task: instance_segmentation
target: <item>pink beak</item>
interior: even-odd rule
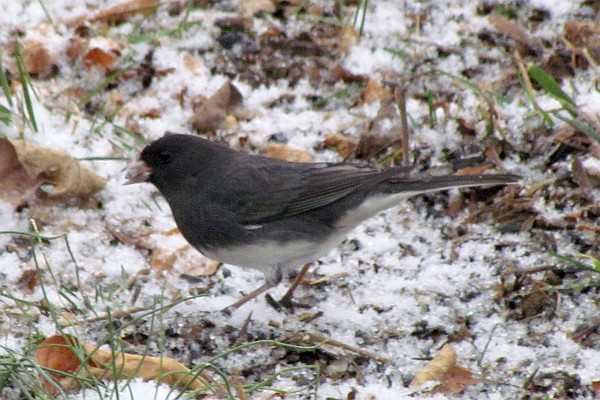
[[[127,185],[138,183],[146,182],[149,178],[153,171],[148,167],[144,161],[138,159],[129,163],[125,168],[127,181],[124,183]]]

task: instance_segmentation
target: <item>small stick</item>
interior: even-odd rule
[[[394,91],[395,100],[400,114],[401,130],[401,136],[403,156],[402,163],[403,166],[410,166],[411,162],[409,155],[409,130],[407,114],[406,107],[406,88],[404,87],[397,86]]]
[[[326,345],[335,347],[346,350],[377,361],[388,364],[392,362],[392,360],[388,358],[380,356],[372,352],[356,347],[344,343],[328,337],[319,333],[298,332],[291,335],[288,340],[304,345],[308,344],[313,345]]]

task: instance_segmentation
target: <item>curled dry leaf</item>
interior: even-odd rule
[[[72,198],[87,198],[103,188],[106,183],[105,179],[82,165],[74,158],[60,151],[41,147],[18,140],[11,140],[4,138],[0,138],[0,197],[16,205],[30,197],[39,187],[43,183],[53,184],[53,189],[49,194],[44,192],[43,197],[38,190],[40,201],[45,199],[62,201]]]
[[[410,383],[409,387],[413,389],[418,389],[427,382],[436,381],[441,383],[435,388],[434,392],[448,394],[461,392],[466,387],[481,382],[481,379],[472,378],[472,373],[467,369],[455,363],[457,359],[455,350],[450,345],[446,344],[436,356],[418,372]]]
[[[202,389],[214,384],[214,380],[205,372],[198,373],[190,370],[182,364],[175,360],[167,357],[156,357],[132,354],[110,350],[104,350],[93,344],[81,344],[76,337],[69,335],[56,335],[44,340],[37,348],[35,352],[35,359],[38,364],[45,369],[51,379],[43,378],[43,386],[50,394],[55,395],[59,392],[58,387],[67,390],[79,388],[89,378],[116,380],[137,377],[147,380],[155,379],[158,383],[181,387],[194,390]],[[213,390],[215,394],[224,394],[224,389],[217,385]]]
[[[243,99],[242,95],[239,91],[231,82],[227,82],[216,92],[199,107],[189,121],[193,129],[200,132],[214,131],[224,123],[226,115],[240,105]]]
[[[308,162],[312,161],[312,157],[307,151],[299,149],[294,149],[287,146],[283,144],[277,143],[269,143],[265,152],[264,155],[272,158],[294,162]]]
[[[86,359],[81,352],[75,353],[75,349],[80,349],[79,341],[74,337],[70,335],[56,335],[46,339],[39,344],[35,352],[35,360],[39,365],[45,369],[50,379],[42,378],[42,386],[49,394],[54,395],[58,394],[59,390],[57,385],[65,389],[73,388],[64,386],[63,381],[72,380],[71,376],[84,364],[90,367],[96,367],[92,360]]]

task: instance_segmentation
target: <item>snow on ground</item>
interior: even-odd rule
[[[212,276],[190,280],[176,273],[149,273],[149,252],[114,239],[113,227],[132,236],[169,231],[175,226],[167,204],[150,184],[123,186],[125,160],[101,159],[83,162],[108,180],[106,188],[96,195],[102,207],[86,209],[64,205],[26,207],[19,210],[0,202],[0,305],[0,355],[31,356],[27,347],[35,334],[51,335],[57,333],[57,320],[36,306],[45,298],[59,310],[75,312],[81,320],[130,307],[166,304],[178,298],[190,298],[160,314],[160,326],[151,326],[150,318],[132,322],[122,335],[144,337],[150,352],[163,352],[190,366],[230,349],[251,312],[247,335],[252,339],[283,339],[287,334],[300,331],[316,332],[391,360],[387,365],[371,359],[352,358],[351,353],[336,350],[341,360],[352,360],[338,376],[326,368],[315,386],[285,398],[329,398],[386,399],[419,398],[407,385],[418,370],[449,340],[458,352],[458,362],[487,381],[467,387],[461,398],[494,399],[524,397],[529,390],[522,387],[530,377],[562,373],[576,376],[585,388],[600,379],[600,352],[597,345],[585,347],[571,338],[577,326],[598,316],[597,292],[560,296],[552,315],[515,319],[499,294],[501,278],[517,270],[532,269],[556,262],[533,233],[502,233],[487,221],[467,224],[468,210],[455,217],[446,216],[441,195],[404,203],[365,222],[348,236],[348,240],[314,265],[308,280],[346,273],[321,285],[299,288],[297,298],[310,304],[310,310],[275,311],[260,297],[227,317],[218,311],[263,282],[261,273],[225,264]],[[189,99],[197,95],[211,96],[229,77],[211,72],[218,58],[215,19],[238,14],[238,2],[228,1],[208,9],[194,8],[187,17],[190,24],[180,36],[166,33],[180,24],[182,14],[171,15],[163,5],[152,17],[137,17],[116,27],[103,27],[99,37],[128,44],[122,51],[136,64],[154,46],[154,67],[167,72],[146,90],[133,83],[119,87],[124,107],[108,124],[79,109],[80,118],[65,118],[67,108],[60,94],[74,82],[90,91],[106,77],[70,64],[63,55],[58,60],[60,71],[57,77],[37,83],[39,97],[32,102],[40,131],[22,128],[26,141],[63,150],[76,157],[134,157],[142,146],[114,128],[127,125],[131,116],[147,141],[161,137],[165,131],[188,132],[187,120],[193,115]],[[393,74],[408,74],[416,62],[430,62],[443,71],[457,75],[467,68],[487,68],[487,77],[501,76],[503,64],[481,67],[472,38],[489,25],[478,1],[413,1],[381,0],[369,2],[363,37],[340,62],[351,72],[382,80]],[[233,81],[244,95],[244,105],[254,113],[231,134],[216,133],[233,145],[248,135],[259,153],[273,135],[282,135],[289,146],[310,151],[315,161],[342,160],[335,152],[314,150],[328,132],[341,132],[358,139],[361,127],[378,113],[379,103],[318,109],[306,97],[330,95],[303,78],[293,86],[285,79],[255,87],[238,76]],[[0,2],[0,42],[36,40],[61,55],[73,30],[60,23],[88,13],[91,8],[106,9],[119,1],[74,2],[62,0],[39,2],[21,0]],[[468,151],[454,119],[429,127],[427,102],[409,99],[408,108],[414,127],[410,143],[433,165],[443,164],[445,151]],[[252,382],[262,370],[266,375],[295,364],[287,358],[278,359],[268,346],[248,347],[216,362],[226,374],[240,372]],[[485,124],[480,117],[481,97],[452,80],[440,77],[427,83],[427,90],[452,94],[449,113],[476,122],[477,139],[484,138]],[[499,109],[498,123],[505,128],[506,140],[517,148],[526,147],[529,132],[540,125],[522,96]],[[526,1],[522,8],[542,7],[551,15],[534,33],[538,38],[560,35],[564,22],[591,15],[583,0],[568,1]],[[589,114],[597,115],[597,91],[582,70],[564,87]],[[515,151],[503,161],[508,170],[524,175],[524,187],[553,177],[536,159],[522,162]],[[119,394],[120,399],[172,399],[178,393],[136,380]],[[29,232],[28,219],[41,221],[43,237],[68,234],[68,240],[54,239],[35,246],[36,258],[32,258],[33,244],[13,232]],[[106,320],[67,329],[85,341],[100,342],[108,336]],[[304,372],[284,374],[269,385],[284,390],[300,390],[314,375],[308,368]],[[570,231],[557,229],[546,232],[562,255],[581,252]],[[34,268],[36,259],[42,270],[48,268],[45,284],[28,293],[18,283],[24,271]],[[281,20],[266,15],[253,28],[259,33],[275,25],[293,32],[311,23],[291,17],[286,28]],[[561,221],[570,209],[557,208],[542,197],[532,207],[547,219]],[[105,394],[89,389],[68,396],[72,399],[117,398],[109,385]],[[162,31],[152,42],[135,43],[128,34]],[[12,139],[21,135],[19,124],[0,125],[0,133]],[[268,105],[290,92],[296,96],[293,102],[272,106]],[[539,104],[546,109],[557,106],[556,100],[541,94]],[[554,380],[545,395],[560,397],[563,389]],[[438,48],[459,49],[466,48],[438,61]],[[295,366],[311,365],[318,356],[298,357]],[[20,399],[15,387],[7,387],[1,398]],[[32,302],[25,308],[37,317],[19,317],[25,311],[15,298]],[[161,109],[159,118],[142,118],[143,110]],[[303,312],[323,314],[309,322],[302,322]],[[276,299],[286,291],[285,284],[269,291]],[[407,51],[411,58],[398,57],[384,48]],[[415,17],[426,15],[420,30],[414,29]],[[490,59],[509,57],[491,48]],[[592,397],[590,389],[578,389],[578,395]],[[597,159],[589,157],[585,165],[596,165]],[[269,390],[252,394],[264,399]],[[184,90],[187,100],[183,103],[178,99]],[[46,25],[50,15],[55,28]],[[0,96],[0,104],[7,107],[6,99]],[[322,2],[327,9],[335,2]]]

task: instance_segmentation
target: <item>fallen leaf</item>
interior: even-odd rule
[[[488,16],[488,20],[495,29],[504,35],[511,38],[531,52],[537,54],[541,51],[541,47],[532,39],[530,37],[525,30],[514,22],[500,15],[495,14]]]
[[[356,347],[316,332],[309,332],[299,331],[297,332],[291,332],[284,337],[282,341],[289,344],[304,346],[313,346],[318,345],[323,350],[336,355],[344,354],[349,351],[360,355],[367,358],[375,360],[379,362],[388,364],[393,361],[388,358],[384,357],[367,350],[361,347]]]
[[[547,290],[549,284],[543,281],[537,281],[531,286],[533,286],[530,292],[522,296],[519,296],[520,300],[517,305],[517,309],[515,310],[514,317],[517,320],[529,319],[545,315],[549,316],[553,315],[559,301],[556,293]]]
[[[378,100],[389,100],[394,98],[393,93],[389,89],[385,87],[379,82],[370,78],[363,91],[362,96],[364,102],[369,104]]]
[[[8,139],[0,138],[0,197],[4,200],[16,206],[20,204],[27,198],[34,194],[35,191],[43,181],[38,177],[31,177],[20,162],[17,156],[15,149]]]
[[[242,0],[240,6],[241,4],[242,15],[251,16],[260,13],[266,13],[271,14],[276,11],[276,6],[272,0]]]
[[[216,92],[208,99],[201,104],[196,110],[194,114],[188,121],[195,130],[199,132],[203,132],[214,131],[224,124],[225,120],[227,114],[235,109],[242,102],[243,98],[240,92],[232,83],[228,81]]]
[[[600,181],[598,175],[595,176],[589,172],[594,172],[594,169],[585,168],[583,163],[579,157],[573,157],[572,167],[571,165],[572,175],[573,179],[580,189],[587,191],[591,190],[599,185]],[[587,159],[593,162],[588,162],[588,165],[593,165],[597,168],[600,167],[600,163],[599,160]],[[598,173],[598,170],[595,171]]]
[[[336,150],[344,159],[348,159],[354,156],[357,147],[357,143],[351,138],[339,133],[329,133],[325,135],[325,139],[323,143],[323,148],[332,148]]]
[[[104,22],[110,24],[119,24],[127,21],[137,14],[148,15],[155,11],[159,4],[159,0],[129,0],[94,13],[90,13],[62,22],[68,26],[79,26],[88,21]]]
[[[341,80],[347,83],[364,82],[368,81],[368,77],[364,75],[355,74],[350,71],[339,64],[337,64],[331,69],[331,73],[335,79],[333,81]]]
[[[35,269],[27,269],[22,273],[17,282],[17,287],[21,290],[29,294],[31,294],[36,287],[37,287],[39,283],[37,278],[37,274]]]
[[[580,345],[585,347],[592,348],[598,344],[600,340],[600,321],[596,318],[592,318],[577,326],[573,332],[568,335],[574,342]]]
[[[365,129],[361,134],[357,145],[356,154],[356,158],[364,160],[370,160],[385,152],[386,150],[398,148],[401,143],[401,139],[393,132],[389,135],[385,135],[378,132],[372,132],[374,131]]]
[[[101,349],[95,344],[81,344],[77,338],[71,335],[56,335],[46,339],[36,348],[35,359],[38,364],[45,369],[51,379],[42,376],[43,386],[49,393],[54,395],[59,392],[57,385],[64,390],[79,388],[91,377],[104,380],[120,380],[138,377],[147,380],[155,379],[158,383],[181,387],[193,390],[205,389],[210,386],[215,394],[221,394],[225,393],[223,388],[218,385],[214,386],[214,380],[205,372],[198,373],[191,371],[182,364],[175,360],[167,357],[155,357]]]
[[[41,79],[45,79],[55,75],[58,71],[58,63],[56,55],[50,52],[42,43],[35,41],[31,41],[23,44],[23,59],[28,73],[34,77]]]
[[[21,140],[11,140],[0,137],[0,196],[13,204],[19,204],[35,192],[39,200],[56,200],[61,201],[73,198],[86,198],[100,190],[106,185],[106,180],[91,170],[83,166],[74,158],[61,151],[37,146]],[[43,182],[54,186],[49,193],[38,189]]]
[[[459,393],[467,387],[481,382],[482,379],[472,378],[472,373],[466,368],[456,364],[457,359],[455,350],[450,345],[446,344],[435,357],[418,372],[410,383],[409,387],[413,389],[418,389],[427,382],[436,381],[441,383],[433,391],[433,393],[441,393],[448,394]]]
[[[153,271],[157,273],[169,272],[181,275],[196,276],[209,276],[214,274],[221,263],[211,259],[203,255],[190,245],[181,234],[178,229],[175,229],[145,238],[137,246],[149,249],[152,253],[150,263]]]
[[[37,347],[35,353],[35,360],[40,366],[44,368],[51,379],[42,376],[42,386],[49,394],[56,395],[59,391],[57,384],[65,389],[69,389],[60,383],[67,379],[81,367],[84,356],[80,353],[75,353],[73,349],[80,349],[79,341],[74,337],[70,335],[56,335],[43,340]],[[92,368],[96,365],[88,360],[85,364],[89,364]]]
[[[475,175],[482,174],[487,171],[495,167],[490,163],[483,163],[481,164],[467,166],[459,169],[455,172],[455,175]]]
[[[111,52],[107,52],[99,48],[92,48],[87,52],[83,58],[83,63],[85,67],[90,68],[98,68],[103,70],[107,70],[111,68],[115,62],[117,58],[115,54]]]
[[[569,21],[564,24],[564,37],[580,54],[575,54],[578,62],[582,64],[580,67],[585,67],[589,64],[583,54],[585,52],[591,56],[594,61],[598,62],[600,59],[600,24],[594,21]]]
[[[594,393],[596,396],[600,395],[600,381],[592,381],[592,389]]]
[[[76,37],[69,38],[69,42],[65,50],[65,53],[71,62],[71,63],[75,63],[81,56],[86,46],[86,42],[83,38],[74,36]]]
[[[312,161],[312,156],[307,151],[299,149],[293,149],[286,145],[278,143],[269,143],[264,154],[265,156],[277,159],[289,161],[294,162],[308,162]]]
[[[340,48],[345,55],[349,54],[352,49],[355,45],[359,43],[360,37],[352,25],[346,24],[348,25],[344,25],[341,31],[340,44]]]

